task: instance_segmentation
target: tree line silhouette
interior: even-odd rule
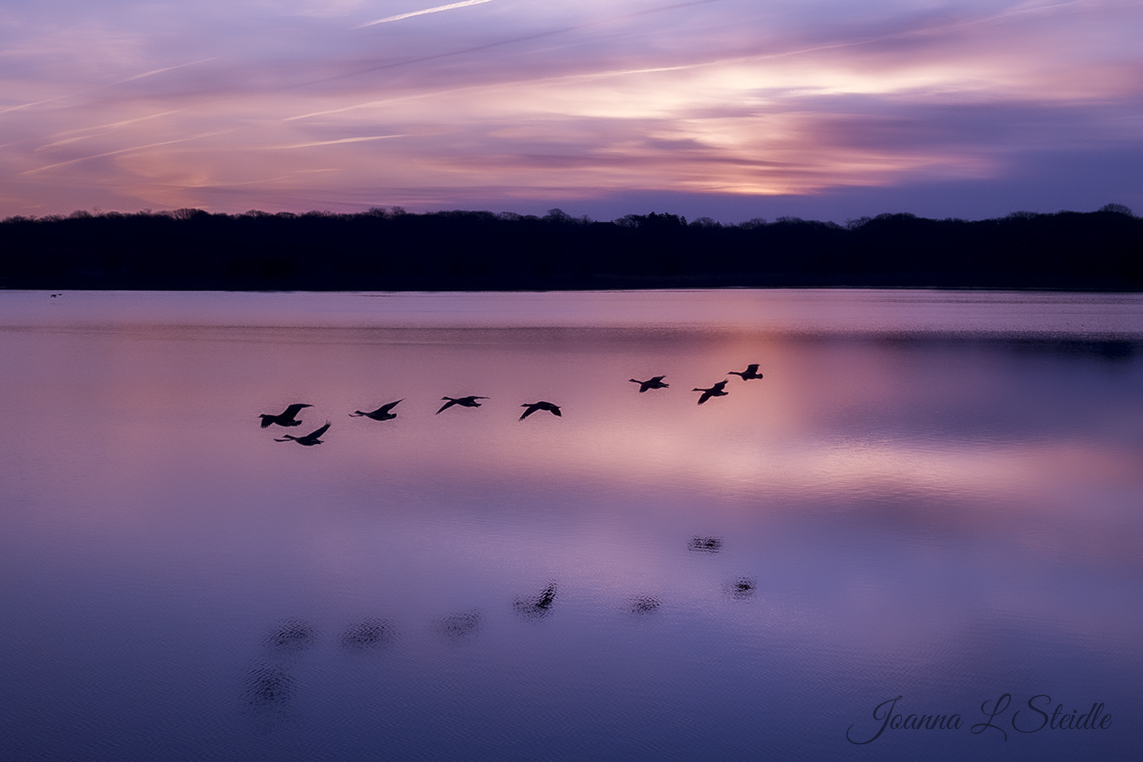
[[[1110,204],[1097,212],[1017,213],[989,220],[927,219],[908,214],[884,214],[840,224],[784,217],[725,226],[705,217],[693,221],[667,212],[627,216],[610,222],[572,217],[555,208],[545,216],[459,211],[411,214],[397,207],[352,214],[322,212],[215,214],[195,209],[127,214],[76,212],[67,217],[11,218],[0,221],[0,288],[228,290],[528,290],[718,287],[965,287],[1143,291],[1143,220],[1122,205]]]

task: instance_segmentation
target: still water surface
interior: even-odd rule
[[[1131,759],[1143,744],[1143,297],[916,292],[726,291],[583,294],[155,294],[0,292],[0,385],[6,425],[0,449],[0,760],[701,760],[1022,760]],[[960,715],[960,728],[884,729],[875,707],[900,695],[892,714]],[[258,415],[309,402],[298,427],[260,429]],[[1102,728],[1032,730],[1043,723],[1048,720],[1098,711]],[[284,433],[303,435],[331,421],[320,447],[273,441]],[[443,396],[486,395],[481,407],[438,410]],[[726,395],[697,406],[698,388],[729,378]],[[522,403],[555,402],[563,416],[539,412],[520,422]],[[399,399],[392,421],[350,418]],[[641,394],[631,380],[659,375],[671,386]],[[727,376],[759,362],[762,381]]]

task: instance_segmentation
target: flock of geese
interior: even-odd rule
[[[253,708],[274,709],[288,701],[293,691],[293,677],[279,665],[253,669],[248,675],[247,698]],[[368,620],[345,631],[341,640],[343,648],[358,650],[382,646],[392,640],[394,633],[392,623],[380,620]],[[313,628],[302,620],[287,623],[266,641],[274,652],[291,653],[309,647],[316,638]],[[481,626],[482,617],[479,610],[449,614],[436,621],[434,629],[442,636],[457,642],[471,637]],[[557,586],[552,581],[537,595],[516,599],[513,607],[518,615],[528,619],[542,619],[550,614],[556,600]],[[291,428],[303,425],[297,415],[311,404],[294,403],[278,414],[260,414],[261,428],[276,426]],[[758,584],[754,578],[739,577],[726,585],[725,591],[734,599],[743,600],[752,597]],[[403,402],[403,398],[369,411],[355,410],[348,416],[383,421],[396,419],[395,407]],[[457,398],[445,396],[436,414],[440,414],[452,407],[478,408],[489,397],[470,395]],[[719,553],[723,544],[721,538],[696,536],[687,543],[687,550],[704,553]],[[629,612],[637,617],[647,615],[660,608],[660,601],[652,596],[640,596],[629,601]],[[293,441],[307,447],[323,443],[321,438],[332,425],[328,422],[304,436],[283,435],[277,442]],[[520,422],[537,412],[547,412],[562,418],[560,406],[544,400],[524,404]],[[700,394],[697,404],[702,405],[713,397],[725,397],[728,380],[722,380],[707,388],[694,388]],[[669,388],[663,374],[644,380],[628,379],[639,386],[638,393]],[[744,381],[763,379],[758,364],[751,364],[743,371],[730,371],[727,375],[737,375]]]
[[[271,426],[292,427],[299,426],[303,423],[296,417],[300,411],[313,405],[303,403],[296,403],[288,406],[281,414],[259,414],[262,429]],[[321,438],[332,425],[328,420],[323,426],[303,436],[284,435],[273,440],[279,442],[292,441],[307,447],[322,444]],[[349,417],[364,417],[377,421],[391,420],[397,417],[393,410],[404,398],[384,405],[372,411],[354,410]],[[458,398],[441,397],[445,403],[436,411],[438,415],[453,406],[476,408],[481,406],[480,400],[490,399],[476,394]],[[560,407],[548,401],[541,400],[533,403],[523,403],[524,411],[518,420],[522,421],[540,410],[562,418]],[[722,380],[707,388],[693,388],[694,392],[702,392],[696,404],[701,405],[713,397],[728,396],[725,388],[729,381]],[[645,381],[632,378],[630,382],[639,384],[639,394],[652,390],[669,388],[669,384],[664,383],[665,375],[658,375]],[[730,371],[727,375],[738,375],[744,381],[763,379],[763,375],[758,372],[759,364],[749,364],[744,371]]]

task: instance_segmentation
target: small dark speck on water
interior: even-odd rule
[[[377,619],[367,619],[348,628],[342,635],[341,644],[343,648],[351,650],[363,650],[381,647],[390,643],[395,635],[394,629],[390,623]]]
[[[515,601],[514,608],[519,615],[527,619],[538,620],[550,615],[556,591],[556,583],[550,583],[537,597],[520,598]]]
[[[737,600],[744,600],[750,598],[755,594],[757,587],[757,582],[754,578],[740,577],[727,585],[727,591],[731,597]]]
[[[699,552],[716,553],[720,551],[722,547],[722,539],[714,537],[705,537],[695,536],[688,542],[688,550]]]
[[[303,620],[288,620],[266,638],[266,645],[271,651],[282,654],[292,654],[307,650],[316,643],[316,633],[312,626]]]
[[[641,596],[632,600],[629,609],[632,614],[639,615],[647,615],[657,610],[660,606],[660,602],[657,598],[650,596]]]
[[[279,708],[290,700],[294,692],[294,679],[283,670],[277,667],[263,667],[251,670],[248,674],[245,693],[247,701],[252,707],[263,709]]]
[[[470,639],[476,635],[482,625],[482,617],[478,609],[469,612],[455,613],[443,617],[436,622],[435,631],[449,641],[458,642]]]

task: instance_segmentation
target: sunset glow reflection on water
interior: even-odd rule
[[[1143,520],[1143,302],[1132,296],[737,291],[713,292],[482,295],[192,294],[0,293],[0,379],[10,436],[0,441],[0,601],[13,616],[0,638],[0,757],[18,759],[92,758],[105,750],[115,759],[331,759],[366,758],[849,759],[1034,759],[1117,758],[1140,744]],[[1095,700],[1115,715],[1114,731],[1023,735],[891,733],[862,748],[845,740],[847,727],[873,728],[873,706],[900,693],[913,710],[959,712],[977,724],[981,705],[1008,691],[1021,706],[1037,693],[1083,711]],[[279,412],[290,402],[309,402],[295,435],[332,421],[320,447],[273,442],[285,429],[259,429],[257,414]],[[757,361],[764,380],[729,378],[728,395],[696,406],[696,392]],[[395,420],[378,422],[346,415],[400,399]],[[487,395],[482,407],[437,411],[442,396]],[[521,405],[540,398],[562,406],[561,418],[540,412],[520,422]],[[642,394],[628,379],[662,374],[671,387]]]

